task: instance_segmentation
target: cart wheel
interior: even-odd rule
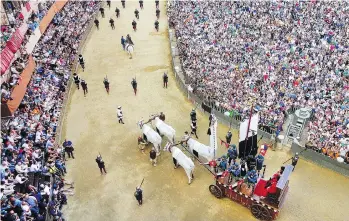
[[[212,194],[217,198],[222,198],[223,195],[221,189],[215,185],[211,185],[210,184],[209,189],[211,193]]]
[[[260,220],[267,221],[272,220],[272,216],[270,214],[269,210],[263,206],[259,204],[253,204],[251,207],[251,212],[256,218]]]

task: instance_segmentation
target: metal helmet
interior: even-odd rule
[[[118,109],[121,109],[121,106],[118,106]]]

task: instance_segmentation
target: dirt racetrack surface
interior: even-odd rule
[[[248,209],[228,199],[217,199],[209,193],[208,186],[214,182],[213,176],[196,161],[195,178],[191,185],[187,184],[188,180],[182,168],[174,169],[171,155],[167,152],[163,152],[156,167],[151,166],[149,160],[149,147],[144,155],[137,148],[137,137],[141,134],[136,124],[142,117],[146,119],[151,114],[163,111],[166,116],[166,122],[176,130],[179,139],[186,130],[190,131],[190,119],[189,114],[193,106],[180,91],[176,85],[171,66],[169,45],[167,33],[167,19],[165,13],[165,2],[160,2],[160,30],[157,34],[154,28],[155,16],[155,1],[144,2],[144,10],[139,9],[138,1],[126,1],[126,9],[122,9],[121,1],[112,1],[111,9],[105,8],[106,18],[99,16],[100,30],[93,28],[82,53],[86,62],[86,71],[79,70],[78,74],[87,82],[89,92],[86,97],[73,85],[63,130],[63,135],[73,142],[75,149],[75,159],[67,162],[68,174],[66,179],[75,181],[75,195],[70,197],[63,213],[68,221],[117,221],[142,221],[195,221],[256,220]],[[316,166],[301,159],[291,177],[289,194],[277,220],[302,220],[349,220],[347,213],[349,190],[349,179],[326,169]],[[268,151],[265,162],[267,166],[266,178],[272,175],[290,155],[284,151]],[[208,145],[210,140],[207,134],[208,116],[198,113],[198,131],[199,141]],[[129,59],[127,53],[122,50],[120,37],[130,34],[135,45],[134,59]],[[133,193],[144,177],[144,203],[141,207],[137,205]],[[106,164],[108,175],[100,175],[95,159],[100,151]],[[140,12],[137,32],[133,32],[131,24],[136,7]],[[118,105],[123,107],[125,125],[119,124],[117,120],[116,109]],[[162,88],[162,75],[164,71],[169,71],[169,89]],[[136,76],[138,83],[138,95],[134,96],[130,81]],[[110,83],[110,96],[106,93],[102,81],[107,74]],[[228,129],[225,125],[218,125],[218,136],[223,138]],[[115,30],[111,29],[108,21],[111,16],[115,21]],[[116,5],[121,11],[121,17],[117,19],[114,12]],[[219,146],[218,155],[225,153],[224,147]],[[234,131],[233,141],[237,143],[237,131]]]

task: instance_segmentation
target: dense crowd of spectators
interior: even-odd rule
[[[44,220],[47,209],[54,220],[62,220],[61,208],[66,202],[66,193],[72,194],[72,189],[64,189],[66,183],[63,177],[66,172],[65,163],[65,153],[63,147],[55,144],[57,128],[61,114],[61,110],[66,91],[67,83],[70,76],[70,71],[81,40],[86,29],[95,12],[99,7],[99,3],[83,1],[69,1],[62,10],[56,16],[39,42],[34,49],[33,56],[36,60],[37,68],[28,86],[27,91],[18,109],[9,123],[7,131],[2,134],[1,158],[2,162],[1,171],[1,210],[2,220],[17,220],[18,216],[22,220]],[[57,181],[51,185],[50,180],[51,176]],[[50,199],[51,192],[53,197]]]
[[[221,107],[229,110],[233,110],[243,116],[247,113],[251,105],[250,101],[254,98],[256,107],[260,112],[261,124],[266,125],[279,126],[287,110],[302,107],[309,107],[313,113],[313,120],[310,126],[309,139],[317,149],[331,150],[339,153],[341,149],[345,148],[342,154],[348,151],[348,146],[339,140],[349,136],[348,112],[349,90],[348,78],[349,74],[349,1],[338,1],[334,2],[311,0],[313,1],[245,1],[202,1],[198,2],[186,1],[176,1],[169,9],[169,23],[175,28],[180,57],[185,73],[194,92],[206,100],[212,100]]]
[[[5,104],[8,100],[12,99],[10,95],[13,88],[20,82],[21,78],[21,74],[24,69],[27,65],[28,60],[29,56],[26,51],[25,47],[30,37],[38,26],[40,22],[47,12],[47,11],[52,5],[55,1],[53,0],[43,2],[38,5],[38,11],[33,11],[30,16],[26,22],[28,26],[28,30],[24,36],[24,39],[19,50],[19,56],[13,62],[10,67],[10,75],[9,82],[3,82],[1,86],[1,102]],[[14,20],[10,19],[10,26],[1,26],[1,50],[6,46],[6,42],[10,39],[13,33],[22,25],[23,21],[23,15],[15,9],[14,12],[15,13],[9,14],[9,18],[13,17],[13,14],[17,14],[16,19]]]

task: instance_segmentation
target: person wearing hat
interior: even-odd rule
[[[81,66],[84,72],[85,66],[85,64],[84,59],[80,53],[78,59]]]
[[[260,173],[260,172],[262,169],[264,161],[264,156],[260,154],[259,153],[256,159],[256,165],[258,173]]]
[[[73,75],[74,84],[75,83],[79,91],[79,89],[80,79],[78,75],[75,73]]]
[[[103,170],[106,175],[107,173],[107,172],[105,168],[105,164],[101,156],[102,155],[98,155],[96,159],[96,163],[97,163],[100,170],[101,175],[103,175]]]
[[[136,190],[134,194],[135,197],[138,202],[139,206],[141,206],[143,202],[142,199],[143,201],[143,192],[141,188],[140,187],[136,187]]]
[[[88,92],[87,83],[86,84],[85,80],[82,79],[81,82],[81,84],[84,94],[85,97]]]
[[[134,12],[136,19],[140,20],[139,19],[139,12],[136,8]]]
[[[159,119],[163,121],[165,121],[165,116],[162,111],[161,113],[160,111]]]
[[[227,135],[226,136],[226,143],[230,144],[231,143],[232,135],[231,131],[228,131]]]
[[[72,147],[72,142],[68,141],[65,139],[65,141],[64,141],[62,146],[63,146],[65,151],[68,155],[69,159],[70,158],[76,159],[74,157],[73,151],[74,151],[73,145]]]
[[[135,96],[137,93],[137,82],[135,78],[133,78],[133,80],[131,82],[132,87],[134,91]]]
[[[257,182],[258,176],[256,170],[252,169],[253,170],[248,171],[247,175],[247,179],[248,183],[252,184],[256,184]]]
[[[227,161],[226,156],[222,156],[220,160],[219,166],[222,171],[225,171],[227,168]]]
[[[293,172],[297,164],[299,159],[299,156],[298,152],[296,152],[294,157],[292,157],[292,166],[294,167],[293,170]]]
[[[121,106],[118,106],[117,111],[118,122],[124,124],[123,119],[123,113],[121,109]]]

